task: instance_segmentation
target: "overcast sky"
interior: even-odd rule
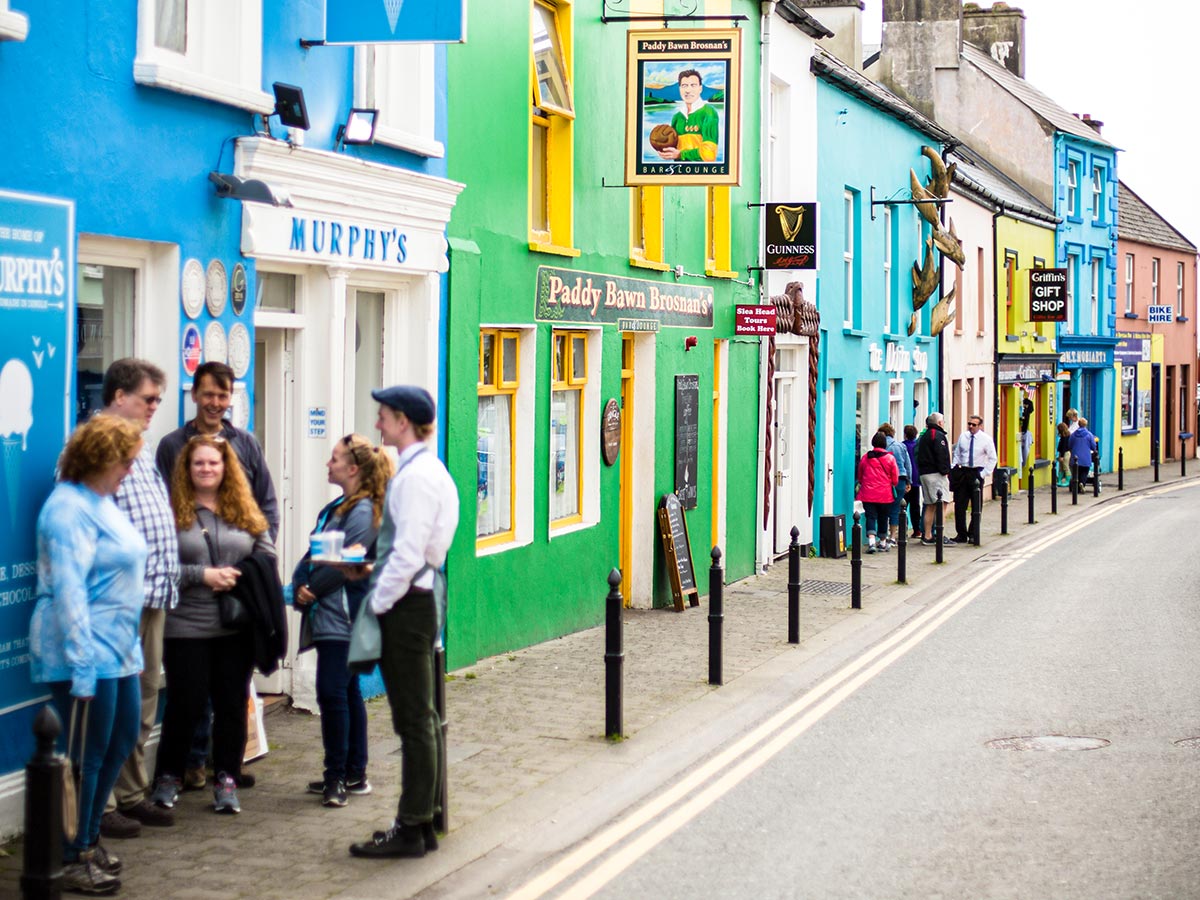
[[[1026,17],[1026,79],[1071,113],[1087,113],[1104,122],[1103,136],[1122,150],[1118,158],[1118,176],[1194,244],[1200,245],[1200,170],[1194,138],[1200,131],[1200,73],[1197,37],[1200,33],[1200,4],[1193,0],[1144,0],[1137,2],[1110,0],[1011,0],[1009,5],[1024,10]],[[865,0],[864,43],[880,43],[882,0]],[[979,0],[982,7],[991,6],[990,0]]]

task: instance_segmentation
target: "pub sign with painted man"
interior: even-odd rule
[[[629,185],[652,184],[738,184],[740,180],[740,76],[741,30],[674,30],[628,33],[625,183]]]

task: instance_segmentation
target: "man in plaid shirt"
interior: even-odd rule
[[[144,661],[140,682],[142,696],[141,728],[137,744],[122,769],[102,820],[101,833],[112,838],[137,836],[143,825],[164,826],[174,825],[173,813],[149,803],[150,780],[145,765],[145,743],[157,717],[164,627],[167,610],[177,605],[180,567],[176,525],[168,494],[149,446],[145,445],[113,499],[147,541],[148,551],[145,576],[145,599],[139,629]],[[137,421],[147,431],[161,402],[167,379],[162,370],[150,362],[133,358],[117,359],[106,371],[102,391],[103,413]]]

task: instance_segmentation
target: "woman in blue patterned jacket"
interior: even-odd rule
[[[140,726],[140,674],[143,664],[138,630],[144,596],[143,583],[148,545],[111,498],[134,463],[143,444],[139,423],[101,414],[78,428],[71,436],[59,462],[60,481],[45,502],[37,522],[37,599],[30,626],[31,679],[49,686],[79,771],[77,835],[64,843],[64,888],[84,894],[109,894],[119,889],[120,861],[99,844],[100,821],[121,767],[136,743]]]

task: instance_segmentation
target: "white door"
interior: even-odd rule
[[[830,381],[825,392],[824,441],[824,472],[823,515],[829,515],[833,514],[834,486],[834,433],[835,417],[834,402],[837,396],[834,382]]]
[[[797,379],[797,362],[799,351],[793,347],[781,347],[776,350],[776,367],[774,375],[774,409],[773,462],[774,477],[773,481],[775,518],[774,553],[779,554],[786,553],[791,542],[790,533],[792,527],[798,525],[797,516],[800,511],[796,502],[796,479],[802,475],[799,464],[801,459],[797,393],[800,386]]]

